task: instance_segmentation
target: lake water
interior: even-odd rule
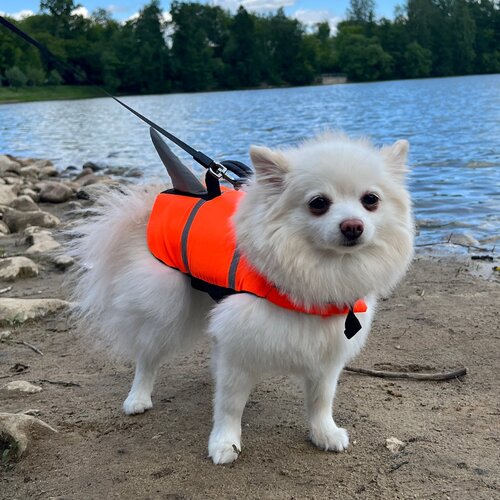
[[[401,138],[409,139],[411,146],[410,163],[412,168],[410,182],[419,228],[418,243],[438,242],[448,238],[451,233],[468,233],[484,244],[500,233],[500,75],[481,76],[247,91],[124,97],[124,101],[194,147],[217,159],[237,159],[249,164],[248,149],[250,144],[277,146],[291,144],[326,128],[341,129],[354,136],[370,136],[376,144],[387,144]],[[113,166],[139,167],[144,170],[146,180],[164,178],[164,170],[150,141],[148,127],[109,98],[84,100],[10,104],[0,106],[0,153],[52,159],[57,166],[80,165],[89,160]]]

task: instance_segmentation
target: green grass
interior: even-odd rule
[[[18,102],[27,102],[49,100],[72,99],[78,99],[96,97],[102,97],[105,95],[95,87],[87,86],[67,86],[52,86],[30,87],[24,87],[16,90],[6,87],[0,87],[0,104]]]

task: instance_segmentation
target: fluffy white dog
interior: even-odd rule
[[[344,334],[345,315],[323,317],[285,309],[248,293],[230,295],[217,304],[207,295],[191,287],[189,277],[165,265],[152,256],[146,242],[146,226],[157,191],[137,187],[124,194],[108,192],[96,214],[76,228],[81,237],[73,240],[79,263],[75,291],[76,313],[82,327],[116,352],[136,361],[135,379],[123,406],[126,414],[142,413],[152,407],[151,394],[159,366],[176,352],[190,346],[206,331],[214,338],[213,360],[215,384],[214,416],[208,451],[214,463],[223,464],[236,460],[241,448],[241,416],[252,388],[265,375],[292,374],[304,380],[311,442],[323,450],[342,451],[348,446],[348,433],[332,419],[332,405],[340,372],[347,362],[359,352],[366,340],[376,307],[377,297],[388,294],[403,276],[412,258],[414,229],[409,196],[405,184],[408,143],[403,140],[379,150],[364,140],[353,140],[343,135],[325,134],[296,147],[277,151],[253,146],[250,152],[255,172],[233,219],[238,248],[255,269],[295,302],[307,306],[331,304],[351,304],[363,298],[368,307],[367,313],[356,314],[363,328],[350,340]]]

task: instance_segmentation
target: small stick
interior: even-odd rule
[[[440,381],[452,379],[466,375],[468,369],[464,367],[447,372],[428,373],[408,372],[394,372],[390,371],[376,370],[346,366],[343,370],[350,372],[363,374],[375,377],[386,378],[401,379],[424,380],[429,380]]]
[[[0,290],[0,294],[6,293],[7,292],[11,290],[12,290],[12,286],[10,286],[5,288],[4,288]]]
[[[17,341],[14,343],[21,345],[23,345],[31,349],[35,352],[42,356],[44,356],[43,352],[42,352],[36,347],[35,346],[24,341]]]
[[[464,244],[456,242],[448,241],[444,241],[446,242],[441,242],[422,244],[416,244],[415,247],[424,247],[437,246],[449,244],[458,246],[470,249],[474,249],[485,252],[489,252],[490,250],[486,248],[470,244]]]
[[[39,382],[43,382],[56,385],[60,385],[66,387],[70,387],[77,386],[75,387],[80,387],[82,386],[78,383],[74,382],[60,381],[56,381],[45,379],[39,379]]]

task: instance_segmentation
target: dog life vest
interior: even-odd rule
[[[155,257],[168,266],[191,276],[193,287],[207,292],[216,300],[233,293],[246,292],[266,299],[280,307],[304,313],[329,317],[335,315],[352,315],[357,323],[353,312],[366,312],[367,306],[363,300],[357,300],[353,307],[331,304],[306,308],[295,303],[285,294],[281,292],[254,269],[236,247],[236,237],[230,220],[245,192],[233,190],[223,190],[221,195],[208,200],[195,196],[172,192],[163,192],[158,195],[154,204],[147,228],[147,241],[150,250]]]

